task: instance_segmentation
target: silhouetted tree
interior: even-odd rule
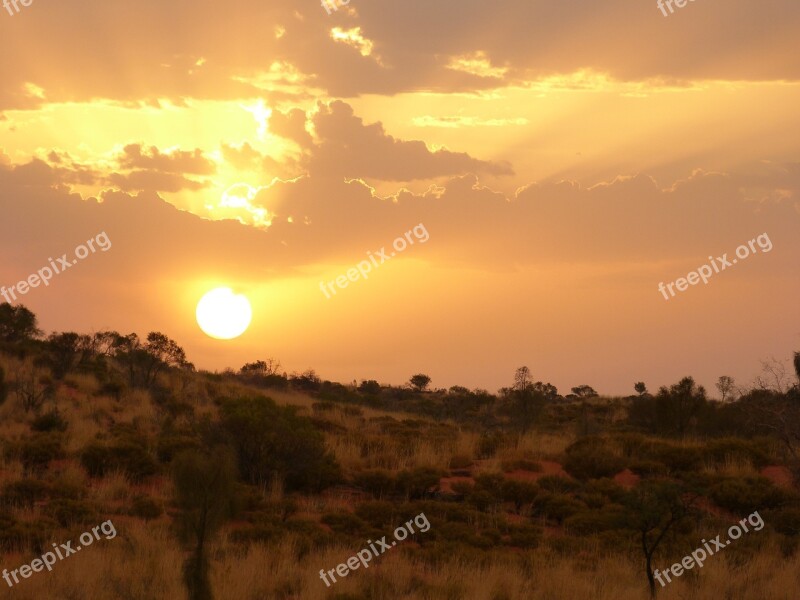
[[[683,439],[690,425],[707,403],[705,389],[701,386],[696,386],[695,382],[692,377],[686,377],[670,387],[660,387],[655,404],[659,419],[666,427],[669,432],[676,434]]]
[[[17,343],[30,340],[39,337],[42,333],[37,326],[37,319],[34,313],[22,305],[13,306],[7,302],[0,304],[0,341],[8,343]]]
[[[420,373],[412,376],[409,381],[410,384],[416,391],[421,392],[425,390],[431,382],[431,378],[429,376]]]
[[[656,593],[654,574],[652,564],[654,554],[669,531],[674,528],[691,515],[697,495],[681,488],[677,483],[663,481],[643,481],[626,496],[625,505],[628,510],[627,515],[629,525],[638,535],[638,540],[645,559],[645,570],[651,597],[655,597]]]
[[[571,388],[572,393],[581,398],[599,397],[599,395],[591,386],[585,385],[575,387]]]
[[[219,446],[210,451],[188,450],[177,456],[173,462],[173,480],[175,487],[175,499],[180,512],[178,520],[179,530],[182,540],[193,548],[184,566],[184,578],[189,594],[189,600],[213,600],[209,576],[209,564],[206,552],[207,543],[232,513],[236,479],[235,460],[229,448]]]
[[[642,396],[648,393],[647,390],[645,383],[640,381],[641,382],[636,382],[634,386],[635,391],[641,396]]]
[[[376,395],[380,393],[381,387],[379,383],[375,380],[363,380],[357,388],[359,392],[366,394],[372,395]]]
[[[716,386],[720,393],[722,402],[725,402],[731,394],[735,388],[735,384],[733,378],[729,376],[720,376],[716,385]]]

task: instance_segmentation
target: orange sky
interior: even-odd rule
[[[800,41],[800,7],[791,0],[699,0],[665,18],[653,2],[553,3],[545,0],[400,2],[355,0],[330,15],[316,2],[242,0],[236,3],[87,0],[79,6],[37,2],[13,15],[0,11],[0,285],[11,286],[104,230],[114,245],[25,295],[23,301],[49,330],[163,331],[181,343],[197,366],[215,370],[274,355],[288,371],[315,368],[322,377],[345,382],[369,377],[396,384],[423,370],[437,387],[508,385],[520,364],[566,393],[571,385],[588,384],[605,393],[631,393],[634,381],[645,380],[652,389],[691,373],[709,389],[722,373],[748,384],[768,356],[787,357],[800,347],[798,263],[800,256]],[[242,337],[224,342],[208,338],[196,325],[194,309],[203,293],[221,285],[245,294],[253,306],[253,324]],[[430,236],[328,299],[318,288],[422,222]],[[667,301],[657,289],[765,232],[773,245]]]

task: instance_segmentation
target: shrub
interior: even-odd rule
[[[360,504],[355,511],[356,515],[373,527],[380,529],[386,529],[393,525],[395,520],[399,514],[399,510],[394,503],[382,501],[373,501]]]
[[[97,522],[98,518],[97,513],[93,506],[84,501],[65,498],[52,501],[49,506],[50,512],[62,527],[70,527],[76,525],[84,525]]]
[[[612,446],[606,439],[592,436],[580,439],[569,446],[566,450],[566,458],[564,462],[564,469],[572,476],[582,480],[587,480],[592,478],[611,477],[625,468],[625,460],[614,455]]]
[[[495,431],[491,432],[483,432],[479,438],[477,451],[479,459],[485,459],[493,457],[504,441],[504,435],[500,432]]]
[[[466,455],[455,455],[450,458],[449,464],[449,469],[454,470],[466,469],[470,467],[474,464],[472,459]]]
[[[34,479],[22,479],[7,484],[3,487],[3,491],[0,495],[0,504],[4,507],[31,508],[36,502],[47,498],[50,491],[50,486],[44,482]]]
[[[745,460],[750,462],[756,467],[761,467],[769,464],[769,456],[767,452],[754,441],[732,438],[724,438],[707,441],[704,451],[704,454],[711,457],[716,464],[720,465],[731,459],[736,460]]]
[[[537,479],[537,485],[545,491],[555,493],[562,493],[575,492],[581,488],[581,484],[572,479],[558,475],[547,475]]]
[[[512,460],[505,460],[501,462],[501,467],[505,473],[517,470],[521,470],[531,472],[541,472],[542,468],[541,464],[535,461],[526,459],[516,459]]]
[[[35,417],[31,424],[32,431],[41,432],[47,432],[52,431],[65,432],[69,425],[56,408],[50,411]]]
[[[567,531],[577,535],[588,535],[616,529],[623,529],[626,525],[626,512],[621,506],[615,505],[607,505],[601,508],[578,512],[569,517],[564,520],[564,526]]]
[[[143,495],[138,495],[134,497],[129,514],[145,519],[147,521],[158,518],[163,514],[163,510],[160,504],[150,497]]]
[[[42,432],[31,435],[31,437],[18,443],[12,453],[18,457],[26,471],[44,471],[52,460],[61,459],[66,455],[63,446],[63,437],[61,433],[53,432]]]
[[[715,503],[721,507],[743,515],[758,510],[777,507],[786,500],[786,494],[767,479],[762,477],[747,477],[740,479],[727,478],[711,486],[710,496]]]
[[[532,503],[537,494],[539,489],[537,485],[529,482],[513,480],[505,480],[500,488],[501,498],[505,501],[514,503],[516,512],[519,513],[524,505]]]
[[[568,496],[561,494],[544,493],[537,496],[533,503],[533,512],[562,524],[566,519],[586,508],[584,504]]]
[[[437,469],[426,467],[420,467],[411,471],[403,470],[397,476],[397,491],[412,500],[424,497],[426,493],[430,489],[438,486],[443,473]]]
[[[271,399],[263,397],[223,400],[220,410],[222,426],[229,436],[231,444],[236,450],[241,473],[250,483],[259,484],[272,481],[276,476],[282,478],[287,490],[320,491],[341,480],[341,471],[333,456],[326,451],[322,435],[316,430],[309,419],[297,416],[294,410],[288,407],[278,407]]]
[[[176,455],[185,450],[194,449],[199,447],[198,440],[188,435],[182,434],[166,434],[159,437],[156,452],[158,460],[162,463],[169,463]]]
[[[8,384],[5,379],[5,372],[1,365],[0,367],[0,406],[4,403],[6,399],[8,394],[9,388]]]
[[[541,528],[528,524],[510,527],[509,534],[508,545],[525,549],[537,547],[541,538]]]
[[[95,441],[86,446],[80,454],[81,463],[91,477],[102,477],[111,471],[120,470],[133,482],[138,482],[158,472],[158,464],[143,447],[133,442],[125,440],[116,440],[110,443]]]
[[[700,468],[703,462],[703,454],[699,449],[693,448],[674,446],[664,443],[654,443],[647,451],[646,458],[665,464],[670,473],[682,473],[694,471]]]
[[[380,470],[370,470],[361,472],[355,475],[353,481],[354,485],[373,495],[375,498],[381,498],[393,493],[396,488],[396,484],[395,480],[390,473]]]

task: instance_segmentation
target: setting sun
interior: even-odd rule
[[[237,295],[229,288],[217,288],[205,294],[198,303],[196,311],[197,322],[202,331],[211,337],[218,339],[232,339],[238,337],[244,333],[251,322],[252,314],[250,303],[244,295]]]

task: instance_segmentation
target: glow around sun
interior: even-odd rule
[[[233,289],[222,287],[207,292],[199,301],[196,310],[196,316],[198,324],[202,331],[212,338],[221,339],[232,339],[240,336],[247,330],[252,318],[252,310],[248,299],[243,295],[234,294]]]

